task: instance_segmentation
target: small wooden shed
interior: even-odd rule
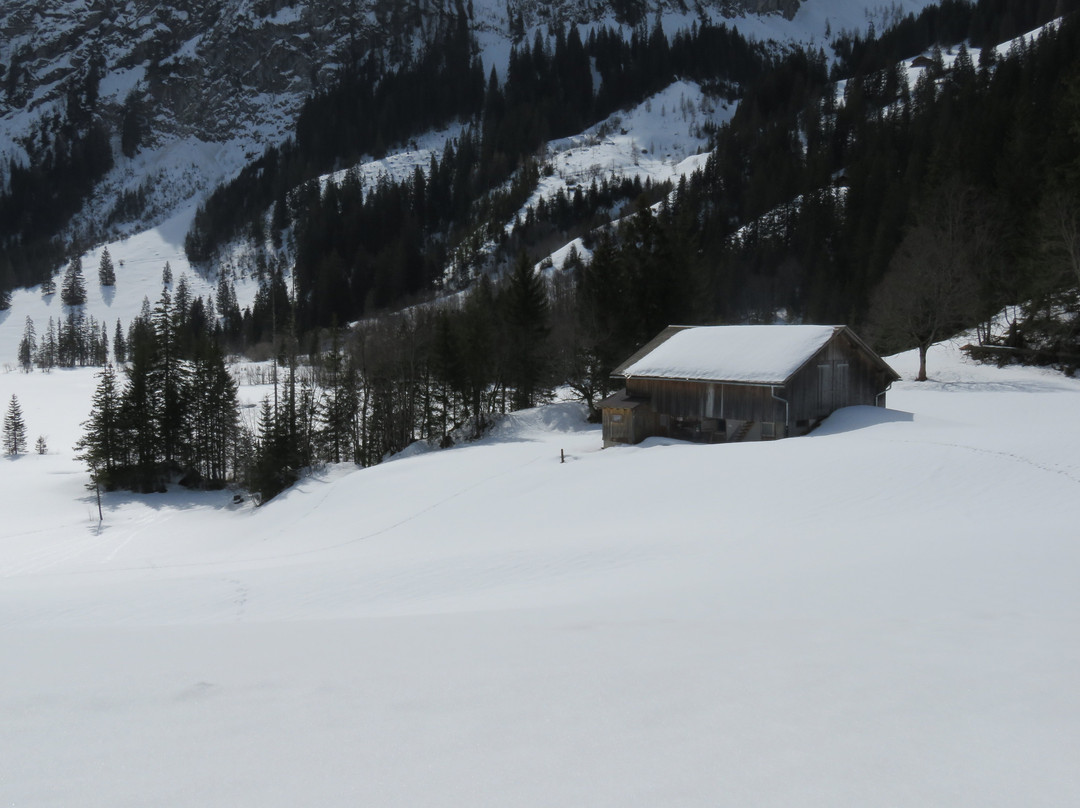
[[[670,326],[613,371],[613,376],[625,381],[625,388],[601,402],[604,446],[637,443],[650,436],[663,436],[709,443],[778,438],[805,434],[838,408],[854,405],[885,406],[885,392],[900,376],[846,326],[777,326]]]

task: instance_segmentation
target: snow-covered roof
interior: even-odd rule
[[[827,343],[842,326],[798,325],[779,325],[775,326],[719,326],[670,328],[642,352],[615,372],[628,377],[730,381],[744,383],[782,384]]]

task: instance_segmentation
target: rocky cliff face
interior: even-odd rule
[[[544,0],[200,0],[180,0],[166,5],[139,0],[7,0],[0,11],[0,64],[4,69],[0,91],[0,116],[10,132],[17,112],[34,116],[59,109],[69,92],[97,78],[102,114],[116,116],[129,94],[145,99],[153,113],[153,132],[159,136],[192,135],[209,140],[226,140],[257,123],[276,124],[282,116],[291,117],[299,101],[337,70],[341,57],[379,47],[392,58],[420,44],[436,27],[463,13],[477,29],[512,38],[516,25],[534,26],[558,21],[584,23],[610,18],[632,22],[651,19],[659,12],[695,13],[703,18],[745,13],[794,15],[800,0]]]
[[[659,13],[675,13],[684,17],[720,19],[740,13],[795,13],[800,0],[176,0],[169,4],[137,0],[5,0],[0,9],[0,167],[10,159],[26,161],[27,144],[76,103],[88,104],[116,135],[117,171],[103,197],[147,181],[145,167],[132,162],[154,155],[158,165],[172,144],[184,141],[225,147],[211,161],[217,168],[195,161],[177,194],[191,196],[240,166],[244,159],[285,138],[303,100],[323,82],[329,80],[349,54],[362,54],[376,47],[392,62],[415,50],[441,26],[464,16],[494,52],[484,55],[485,68],[506,55],[506,43],[536,25],[584,23],[602,20],[647,24]],[[132,116],[139,115],[138,135],[120,138]],[[176,171],[162,173],[162,181],[173,182]]]

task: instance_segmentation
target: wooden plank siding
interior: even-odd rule
[[[772,397],[772,387],[718,382],[703,382],[650,379],[627,379],[627,390],[630,395],[648,398],[655,412],[678,418],[689,419],[726,419],[742,421],[784,421],[785,405]],[[782,394],[783,387],[777,387],[778,394]]]
[[[656,434],[656,425],[654,413],[649,406],[639,406],[632,408],[625,408],[605,407],[602,411],[604,446],[620,444],[635,444],[647,437]]]
[[[855,405],[885,406],[885,392],[897,375],[847,328],[838,329],[831,339],[782,382],[762,383],[627,376],[623,397],[613,396],[603,408],[605,446],[615,443],[636,443],[652,435],[707,442],[766,439],[805,434],[838,408]],[[679,330],[672,326],[650,344],[652,348]],[[635,401],[632,409],[623,400]],[[638,351],[637,358],[648,351]]]
[[[786,393],[777,393],[789,400],[791,434],[800,434],[838,408],[855,405],[884,406],[884,392],[891,383],[880,365],[858,348],[842,331],[831,340],[809,361],[787,380]]]

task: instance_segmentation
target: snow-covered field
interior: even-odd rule
[[[1046,370],[973,366],[950,344],[930,352],[930,383],[900,382],[889,392],[889,409],[843,409],[810,437],[770,443],[699,447],[666,440],[602,451],[599,431],[570,403],[517,413],[481,443],[399,459],[371,469],[335,466],[258,509],[225,493],[106,494],[103,521],[73,453],[96,380],[91,370],[25,374],[12,370],[26,315],[38,326],[66,313],[58,299],[21,289],[0,318],[0,417],[17,394],[31,439],[45,435],[50,452],[0,460],[0,805],[44,807],[543,806],[1060,806],[1080,804],[1080,382]],[[548,145],[553,172],[538,193],[551,194],[602,166],[662,179],[692,170],[702,116],[730,113],[703,107],[696,87],[680,83],[605,129]],[[84,256],[90,313],[111,327],[156,299],[165,260],[202,296],[214,285],[191,274],[180,250],[190,208],[158,228],[110,246],[119,284],[106,294],[96,284],[98,250]],[[449,131],[363,170],[367,179],[424,168]],[[824,30],[826,7],[813,0],[795,18],[808,32]],[[846,19],[828,18],[833,31],[869,18],[863,4]],[[909,353],[889,360],[908,380],[917,359]],[[241,306],[254,286],[240,282]]]
[[[1064,806],[1080,802],[1080,429],[1080,382],[1043,370],[973,366],[947,346],[930,352],[932,382],[896,384],[886,410],[844,409],[811,436],[772,443],[704,447],[654,439],[639,447],[600,450],[600,435],[570,403],[519,413],[482,443],[403,459],[365,470],[336,466],[259,509],[231,505],[231,494],[106,495],[102,524],[71,450],[94,383],[92,372],[0,373],[0,404],[18,394],[31,435],[48,434],[51,453],[0,459],[0,751],[0,804],[17,806],[658,806]],[[902,354],[893,365],[911,379],[915,359]]]

